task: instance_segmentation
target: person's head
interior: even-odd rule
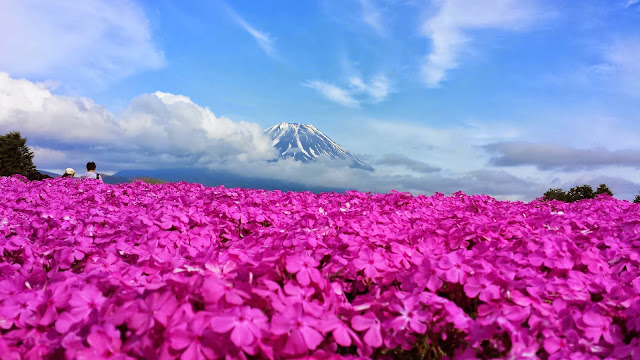
[[[67,168],[65,171],[65,172],[62,177],[74,177],[75,173],[75,170],[71,168]]]
[[[88,162],[86,165],[87,172],[88,171],[94,171],[96,170],[96,166],[95,162]]]

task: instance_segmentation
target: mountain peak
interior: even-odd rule
[[[319,132],[319,131],[315,126],[311,124],[293,123],[286,122],[282,122],[278,124],[267,129],[267,131],[270,129],[275,128],[283,130],[287,130],[290,129],[296,131],[300,131],[298,130],[302,129],[309,131],[312,131]]]
[[[326,156],[332,159],[349,159],[353,161],[352,167],[373,171],[371,166],[356,158],[347,150],[332,140],[316,128],[314,125],[308,124],[282,122],[265,130],[265,133],[271,137],[273,146],[279,151],[281,158],[293,158],[300,161],[307,162],[315,161],[322,156]]]

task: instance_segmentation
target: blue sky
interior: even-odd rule
[[[376,176],[325,169],[317,163],[315,171],[334,174],[324,181],[348,182],[361,190],[387,191],[393,188],[412,192],[453,191],[457,187],[469,193],[486,193],[508,199],[530,199],[551,186],[563,187],[607,181],[619,198],[631,198],[640,188],[640,29],[640,2],[632,0],[582,1],[491,0],[483,1],[424,0],[214,1],[158,1],[92,0],[79,3],[71,0],[55,2],[29,1],[0,3],[0,78],[0,131],[21,130],[36,149],[36,165],[56,171],[72,164],[80,168],[88,155],[100,160],[108,172],[143,166],[227,166],[234,161],[239,172],[251,168],[275,176],[279,173],[307,182],[296,163],[286,171],[263,168],[251,162],[270,156],[259,130],[283,121],[309,123],[377,167]],[[393,167],[380,160],[389,154],[442,169],[438,174],[417,173],[401,163]]]

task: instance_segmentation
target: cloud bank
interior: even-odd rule
[[[401,167],[411,171],[419,173],[426,174],[437,172],[441,170],[440,168],[432,166],[424,162],[412,159],[404,155],[400,154],[385,154],[381,159],[376,162],[376,164],[381,165],[392,167]]]
[[[541,144],[519,141],[517,142],[502,142],[485,145],[484,149],[495,155],[490,159],[491,164],[498,166],[513,166],[532,165],[542,170],[556,169],[567,170],[585,170],[613,166],[625,166],[640,169],[640,150],[619,150],[613,151],[602,148],[582,149],[550,144]]]
[[[257,159],[272,159],[277,156],[269,138],[263,134],[262,130],[256,123],[234,122],[225,117],[218,117],[209,109],[193,103],[188,97],[159,92],[141,95],[133,99],[123,112],[116,115],[87,98],[67,97],[52,94],[45,84],[11,78],[7,73],[0,73],[0,132],[18,130],[37,139],[51,139],[68,144],[84,145],[110,151],[126,151],[132,154],[143,154],[157,157],[161,163],[163,158],[183,159],[185,166],[194,165],[202,161],[209,162],[243,161]]]

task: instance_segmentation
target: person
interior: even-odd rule
[[[65,178],[73,178],[75,174],[75,170],[71,168],[67,168],[65,171],[65,173],[60,177]]]
[[[79,177],[82,179],[96,179],[100,181],[101,182],[103,182],[101,175],[95,172],[96,170],[96,166],[95,162],[88,162],[86,165],[87,172]]]

